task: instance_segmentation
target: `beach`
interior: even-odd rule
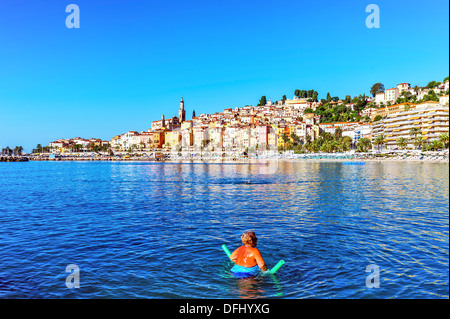
[[[240,156],[236,153],[216,152],[209,153],[205,152],[199,156],[199,153],[189,152],[161,152],[161,156],[157,157],[148,155],[150,152],[143,154],[135,154],[112,156],[101,154],[75,154],[60,156],[53,156],[49,154],[14,156],[5,156],[1,157],[1,162],[51,161],[114,161],[137,162],[172,162],[203,163],[207,162],[222,163],[246,163],[259,162],[262,160],[305,161],[340,161],[344,162],[351,161],[408,161],[431,162],[449,162],[449,150],[432,152],[408,151],[398,152],[400,151],[369,153],[320,153],[298,154],[291,152],[268,152],[256,155]]]

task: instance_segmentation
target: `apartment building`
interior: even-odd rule
[[[390,114],[392,114],[407,110],[416,107],[416,104],[410,103],[399,103],[401,104],[397,104],[389,106],[385,106],[375,110],[371,113],[371,118],[372,122],[374,120],[376,116],[380,116],[383,118]]]
[[[415,128],[420,130],[423,142],[430,142],[437,139],[443,133],[449,133],[449,107],[433,101],[429,101],[424,103],[418,104],[413,107],[404,109],[397,112],[388,113],[386,118],[382,120],[373,123],[372,128],[372,142],[379,136],[383,135],[386,141],[385,145],[386,149],[397,149],[397,139],[404,138],[409,141],[408,148],[413,148],[413,141],[410,134],[411,129]]]

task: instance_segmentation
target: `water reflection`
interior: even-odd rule
[[[32,162],[20,168],[6,164],[0,166],[0,191],[3,197],[0,218],[0,264],[0,278],[9,278],[4,290],[0,290],[0,296],[29,295],[48,297],[74,297],[71,293],[54,283],[55,275],[68,259],[81,264],[88,274],[103,273],[106,279],[102,281],[92,275],[85,275],[84,298],[109,297],[126,298],[138,295],[147,298],[187,297],[198,298],[391,298],[448,297],[448,213],[449,201],[448,164],[429,163],[369,162],[360,166],[331,162],[309,161],[298,162],[278,161],[276,174],[261,174],[260,166],[244,164],[99,163]],[[220,247],[223,243],[233,247],[239,246],[241,232],[252,228],[260,239],[258,246],[269,267],[282,258],[287,263],[275,276],[261,276],[243,280],[232,277]],[[364,284],[366,276],[365,269],[368,263],[378,264],[381,270],[381,289],[369,291]],[[40,290],[19,284],[25,282],[29,272],[40,278]]]

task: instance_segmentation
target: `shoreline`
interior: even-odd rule
[[[414,152],[410,153],[406,152],[401,153],[397,152],[375,153],[323,153],[295,154],[291,152],[287,153],[272,153],[246,157],[242,156],[234,156],[220,157],[215,154],[211,156],[195,157],[190,158],[186,156],[179,156],[180,153],[171,154],[167,153],[158,158],[147,156],[114,157],[98,155],[66,156],[62,157],[45,155],[40,155],[4,156],[0,157],[0,162],[18,162],[41,161],[50,161],[57,162],[61,161],[104,162],[136,162],[159,163],[254,163],[272,161],[297,161],[304,162],[308,161],[351,162],[370,162],[393,161],[422,162],[434,162],[449,163],[449,152],[447,151],[421,152]]]

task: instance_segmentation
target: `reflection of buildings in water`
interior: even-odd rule
[[[234,295],[238,294],[240,298],[248,299],[259,298],[265,295],[266,291],[261,287],[261,281],[256,278],[258,277],[251,277],[247,278],[236,278],[236,286],[234,287],[236,291],[232,291],[233,296]]]
[[[268,292],[270,294],[272,293],[264,288],[264,286],[271,288],[268,290],[273,290],[273,297],[279,297],[284,295],[283,290],[276,275],[274,274],[266,274],[262,276],[263,277],[259,276],[246,278],[235,278],[236,282],[236,286],[232,286],[232,291],[231,291],[234,295],[238,294],[240,298],[246,299],[250,299],[263,297],[267,297]]]
[[[369,178],[373,186],[372,191],[377,194],[377,198],[381,201],[396,202],[401,206],[402,204],[400,201],[402,197],[408,197],[412,194],[417,194],[417,196],[426,197],[434,196],[432,193],[438,191],[436,180],[436,176],[440,176],[439,172],[443,171],[443,177],[448,180],[448,165],[437,163],[432,163],[392,161],[384,161],[376,163],[372,163]]]

